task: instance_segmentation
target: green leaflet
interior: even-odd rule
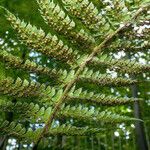
[[[108,68],[113,69],[117,71],[117,72],[124,73],[134,74],[146,72],[150,70],[150,65],[148,64],[144,65],[140,64],[135,61],[133,61],[126,59],[114,59],[111,57],[105,54],[106,55],[101,55],[98,59],[96,56],[95,60],[94,58],[92,62],[94,66],[101,66],[99,67],[103,66],[102,67],[104,66],[105,68],[110,67]]]
[[[61,32],[70,38],[72,38],[72,41],[76,42],[83,43],[85,42],[88,46],[89,45],[95,42],[95,39],[88,33],[83,29],[81,28],[78,32],[75,27],[76,27],[76,23],[68,16],[70,15],[65,14],[65,13],[61,7],[57,4],[52,1],[46,0],[45,1],[37,0],[38,4],[39,4],[40,10],[42,16],[48,25],[49,24],[55,31],[60,32]]]
[[[14,80],[11,78],[7,78],[5,79],[0,81],[0,88],[1,86],[0,92],[4,94],[7,94],[11,96],[22,97],[27,97],[32,96],[34,97],[39,96],[40,90],[39,91],[40,84],[32,82],[29,84],[30,83],[26,80],[23,81],[19,78],[18,78],[15,80]]]
[[[94,71],[87,68],[85,68],[83,72],[80,76],[79,81],[85,82],[85,83],[87,82],[103,86],[108,85],[119,86],[123,86],[133,84],[138,82],[135,80],[128,79],[120,77],[117,77],[113,78],[110,76],[106,74],[100,74],[100,72],[99,71],[95,72]]]
[[[30,81],[32,82],[30,82],[26,80],[22,80],[19,78],[18,78],[15,80],[14,80],[11,77],[4,79],[0,81],[0,93],[6,95],[12,96],[18,98],[22,98],[20,97],[26,98],[35,97],[37,100],[34,101],[40,100],[42,104],[44,102],[49,104],[47,105],[52,105],[58,102],[56,101],[61,97],[63,93],[63,89],[57,90],[53,87],[47,86],[44,84],[40,84],[36,82]],[[12,92],[13,90],[13,94]]]
[[[110,106],[108,105],[121,105],[131,103],[135,102],[133,101],[142,100],[140,99],[130,98],[114,97],[116,96],[102,94],[100,93],[96,94],[93,92],[89,92],[85,90],[84,90],[81,88],[75,90],[75,87],[73,87],[70,91],[69,96],[68,94],[69,98],[69,101],[77,101],[81,103],[83,102],[84,103],[90,103],[98,105],[99,104],[106,105]]]
[[[39,133],[40,135],[41,129],[39,129],[35,131],[33,131],[30,127],[27,131],[21,124],[15,122],[11,122],[9,123],[8,121],[4,121],[1,125],[0,127],[1,131],[0,135],[4,135],[2,134],[6,135],[7,134],[18,138],[23,140],[24,141],[28,142],[29,143],[31,141],[35,141],[38,135]]]
[[[102,20],[102,15],[94,5],[93,3],[87,0],[78,1],[74,0],[63,0],[63,2],[65,5],[66,10],[72,13],[73,15],[82,20],[83,24],[84,24],[88,27],[86,28],[92,29],[96,31],[98,31],[98,29],[99,29],[103,19]]]
[[[0,126],[0,128],[2,132],[0,133],[1,135],[5,134],[3,135],[8,134],[12,135],[11,134],[13,135],[14,133],[14,136],[21,137],[18,135],[24,135],[26,131],[25,128],[23,128],[21,124],[18,124],[14,122],[9,123],[8,121],[4,121]]]
[[[71,136],[69,135],[75,136],[79,135],[80,136],[88,135],[97,133],[103,131],[103,129],[94,128],[86,127],[77,127],[65,124],[64,124],[60,126],[58,126],[49,130],[48,135],[58,135],[56,134],[63,135],[67,135]]]
[[[51,35],[53,34],[49,33],[46,35],[44,31],[41,29],[37,29],[36,27],[26,23],[17,18],[12,14],[9,11],[6,15],[7,19],[11,24],[14,29],[18,32],[20,37],[26,45],[33,48],[39,52],[40,52],[49,56],[55,57],[59,60],[66,61],[67,59],[67,63],[71,64],[70,65],[74,62],[76,57],[77,57],[78,51],[73,49],[67,45],[64,44],[62,40],[58,39],[59,38],[55,35]]]
[[[20,115],[21,116],[16,119],[18,119],[22,122],[26,120],[32,122],[30,123],[38,122],[36,123],[41,123],[46,122],[46,121],[51,113],[52,109],[51,107],[45,108],[46,107],[41,107],[37,104],[31,103],[21,102],[23,103],[19,102],[15,103],[9,102],[1,104],[0,105],[0,112],[10,112],[10,111],[14,113],[14,117],[15,116],[19,113]]]
[[[38,137],[42,130],[41,128],[37,129],[34,132],[30,127],[27,131],[21,124],[15,122],[11,122],[9,123],[8,121],[4,121],[0,126],[1,131],[0,135],[7,134],[17,137],[22,140],[28,142],[26,143],[30,143],[30,139],[31,141],[35,141]],[[97,133],[101,131],[103,131],[103,129],[94,128],[86,127],[77,127],[65,124],[61,125],[58,125],[54,127],[50,128],[46,136],[48,137],[50,136],[54,136],[59,134],[60,135],[64,135],[73,136],[80,135],[80,136],[93,134]]]
[[[58,115],[58,117],[65,116],[63,117],[71,118],[79,120],[81,120],[87,123],[92,122],[106,122],[113,123],[122,122],[138,120],[139,119],[132,118],[125,116],[120,115],[112,113],[113,112],[104,111],[100,112],[94,108],[89,109],[88,107],[85,107],[81,105],[77,106],[73,106],[73,107],[69,105],[65,106],[67,107],[63,106],[61,110],[61,111]]]
[[[18,69],[23,69],[23,70],[39,74],[44,74],[50,77],[51,77],[55,78],[58,82],[62,83],[63,82],[65,84],[69,82],[73,79],[75,74],[75,70],[70,70],[72,71],[68,72],[65,70],[61,70],[60,68],[60,70],[53,68],[55,69],[51,69],[47,67],[41,66],[43,65],[38,65],[38,64],[27,59],[23,64],[23,60],[22,62],[21,58],[18,57],[8,53],[6,50],[2,50],[0,53],[0,61],[4,62],[4,63],[10,67]]]
[[[4,62],[4,63],[10,67],[18,69],[22,69],[30,72],[36,72],[38,74],[45,74],[51,77],[57,76],[57,72],[56,69],[51,69],[47,67],[43,67],[42,65],[39,65],[36,63],[27,59],[23,64],[23,60],[20,60],[22,59],[9,53],[5,50],[1,50],[0,53],[0,61]]]

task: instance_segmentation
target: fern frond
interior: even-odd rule
[[[128,79],[120,77],[113,78],[110,76],[106,74],[100,74],[100,71],[95,72],[92,70],[87,69],[89,68],[85,68],[82,74],[81,76],[80,74],[79,80],[86,83],[87,82],[100,85],[103,86],[107,85],[120,86],[133,84],[138,82],[135,80]]]
[[[93,59],[91,63],[93,63],[94,66],[101,66],[99,67],[103,66],[111,68],[109,69],[114,69],[119,72],[124,73],[134,74],[146,72],[150,70],[150,65],[146,64],[147,65],[141,65],[143,64],[136,63],[136,61],[127,60],[123,59],[114,59],[111,57],[107,55],[102,55],[98,58],[97,56],[95,59]]]
[[[33,48],[37,51],[49,56],[57,58],[59,60],[61,60],[71,64],[75,61],[75,58],[78,58],[77,54],[78,54],[77,50],[73,50],[72,48],[67,45],[55,35],[53,35],[50,33],[46,34],[42,29],[37,29],[36,26],[32,26],[31,24],[28,24],[15,17],[12,13],[9,12],[8,11],[6,16],[12,26],[18,33],[23,42],[29,46],[29,47]]]
[[[13,78],[9,77],[2,80],[0,80],[0,94],[16,97],[14,98],[21,98],[21,97],[25,98],[29,97],[35,97],[38,101],[39,99],[39,103],[43,103],[44,102],[49,104],[50,105],[54,105],[52,104],[57,103],[58,99],[62,96],[63,90],[63,89],[56,90],[54,87],[46,86],[45,84],[41,84],[37,82],[33,82],[33,81],[30,82],[26,80],[22,80],[19,78],[18,77],[15,81]]]
[[[149,50],[150,46],[149,42],[143,42],[145,41],[149,41],[149,36],[145,38],[140,37],[130,38],[128,36],[124,37],[124,39],[117,39],[110,44],[112,45],[106,46],[105,51],[109,50],[109,52],[115,52],[119,51],[130,52],[136,53],[137,52],[147,52]],[[139,42],[138,43],[136,42],[138,38]]]
[[[18,139],[20,139],[28,143],[31,143],[31,141],[36,141],[36,138],[37,140],[39,134],[41,133],[42,129],[40,128],[33,131],[31,128],[27,129],[24,128],[20,123],[4,121],[0,126],[0,131],[1,129],[0,135],[10,135],[17,138]],[[51,127],[46,135],[45,135],[46,137],[58,135],[76,136],[78,135],[83,136],[93,134],[95,134],[104,130],[104,129],[93,128],[87,127],[78,127],[70,125],[65,124],[61,125],[57,125],[54,123],[53,122],[54,126],[55,127]]]
[[[78,30],[77,31],[76,24],[64,11],[59,5],[59,4],[54,3],[54,1],[44,0],[45,1],[39,0],[37,0],[37,1],[39,5],[41,14],[48,25],[49,24],[55,31],[60,32],[61,32],[70,38],[71,38],[71,40],[75,42],[76,41],[83,44],[84,43],[86,43],[86,47],[87,46],[95,42],[94,38],[88,33],[83,29],[81,28]]]
[[[81,103],[83,102],[88,103],[96,104],[109,105],[120,105],[129,103],[133,103],[133,102],[141,100],[142,99],[129,98],[115,97],[111,95],[100,94],[96,94],[93,92],[88,92],[86,89],[86,91],[81,88],[75,90],[75,87],[73,87],[68,95],[70,101],[77,101]]]
[[[1,133],[0,134],[1,135],[9,135],[21,140],[27,142],[27,143],[31,143],[31,141],[35,141],[40,133],[41,131],[41,129],[36,129],[38,130],[33,131],[31,128],[27,129],[25,127],[24,128],[22,124],[14,122],[4,121],[0,126]]]
[[[47,67],[40,65],[32,61],[28,60],[28,59],[24,61],[20,58],[11,54],[4,50],[3,49],[0,53],[0,61],[5,63],[5,64],[11,68],[19,69],[23,69],[23,70],[39,74],[43,74],[55,79],[57,79],[57,82],[63,85],[67,83],[71,80],[72,80],[75,74],[75,70],[67,71],[68,70],[58,69],[51,69]],[[78,58],[81,59],[81,58],[82,57]],[[79,61],[78,63],[80,63]]]
[[[39,96],[40,92],[42,91],[43,87],[39,84],[35,82],[29,82],[26,80],[22,80],[19,78],[18,78],[15,80],[10,77],[8,78],[6,78],[2,80],[0,80],[0,93],[5,94],[12,96],[19,97],[27,97],[34,96],[32,97]]]
[[[135,118],[131,118],[126,116],[117,115],[107,111],[100,112],[94,108],[90,109],[81,105],[72,107],[73,106],[68,105],[61,108],[61,110],[58,114],[57,116],[61,118],[62,116],[64,117],[71,118],[79,120],[84,120],[86,123],[90,121],[103,122],[117,123],[118,122],[129,121],[136,120]],[[31,104],[26,103],[22,103],[18,102],[15,104],[11,102],[9,102],[0,105],[0,111],[8,112],[9,111],[14,112],[14,116],[17,113],[21,114],[20,115],[20,120],[23,116],[24,119],[29,121],[32,122],[42,123],[46,121],[51,113],[52,113],[52,108],[50,107],[46,108],[46,109],[43,107],[40,108],[40,106],[36,104],[30,103]]]
[[[103,64],[110,68],[115,66],[121,71],[130,73],[134,68],[137,73],[145,70],[142,69],[147,69],[142,66],[131,63],[127,64],[127,62],[117,61],[110,59],[109,63],[104,59],[100,58],[96,55],[103,55],[103,52],[116,46],[122,46],[123,49],[127,45],[123,39],[126,35],[127,30],[132,28],[132,26],[138,19],[139,15],[144,16],[142,13],[149,8],[149,4],[136,7],[133,11],[127,11],[123,14],[120,14],[118,18],[114,15],[117,11],[121,12],[122,8],[126,8],[124,1],[119,3],[115,10],[112,11],[113,18],[107,9],[106,4],[99,13],[98,10],[90,0],[62,0],[66,5],[65,7],[61,1],[37,0],[42,16],[47,24],[50,26],[50,31],[57,35],[53,35],[50,33],[46,34],[43,30],[22,21],[6,10],[6,16],[12,26],[18,33],[22,41],[31,48],[41,53],[54,58],[56,61],[60,60],[63,64],[60,70],[52,70],[46,67],[43,67],[28,60],[24,62],[18,58],[5,52],[0,53],[0,57],[4,62],[12,67],[49,75],[52,71],[52,76],[56,75],[60,83],[54,87],[49,86],[35,82],[30,82],[26,80],[8,78],[0,80],[0,94],[4,95],[15,97],[16,101],[9,102],[9,99],[3,100],[0,104],[0,111],[8,112],[10,111],[14,113],[14,117],[18,111],[16,122],[4,122],[0,127],[3,134],[9,134],[34,142],[35,146],[32,148],[35,150],[43,137],[60,134],[71,135],[84,135],[99,132],[99,129],[92,128],[94,123],[115,123],[133,121],[142,121],[139,119],[131,118],[127,116],[123,116],[109,111],[109,109],[102,111],[98,108],[99,104],[111,105],[116,104],[123,104],[134,101],[132,98],[128,99],[118,98],[93,92],[82,91],[85,87],[86,82],[97,84],[102,86],[107,85],[121,86],[134,84],[138,81],[119,77],[113,78],[105,74],[100,74],[100,70],[95,72],[96,68],[90,70],[91,66],[87,66],[91,64],[91,63],[96,65]],[[24,121],[28,121],[30,125],[35,124],[40,126],[34,130],[28,129],[28,126],[26,130],[17,122],[23,122],[22,117],[23,116]],[[79,105],[72,103],[69,105],[70,100],[76,100],[76,99],[80,101],[93,102],[95,106],[86,107],[89,105],[79,104]],[[61,125],[62,118],[66,124],[67,123],[70,121],[72,125],[81,122],[79,126],[83,126],[83,124],[89,124],[91,128],[72,126],[65,124]],[[135,47],[140,45],[135,43],[136,36],[131,36],[132,41],[130,45],[135,44]],[[82,88],[76,90],[73,86],[77,85]],[[27,99],[32,98],[34,103],[30,103]],[[25,99],[27,102],[20,102]],[[111,3],[115,6],[115,1]],[[144,37],[139,41],[141,42],[145,37]],[[68,14],[70,12],[73,14]]]
[[[26,131],[26,129],[21,126],[23,125],[19,124],[18,124],[14,122],[9,123],[8,121],[3,121],[5,122],[1,123],[0,128],[0,132],[1,130],[0,135],[4,135],[9,134],[7,135],[12,135],[18,138],[21,136],[19,135],[24,135]]]
[[[19,114],[20,114],[17,118],[18,120],[19,118],[19,120],[24,122],[26,120],[30,122],[31,123],[37,122],[38,123],[42,123],[46,121],[47,120],[49,115],[51,114],[52,108],[50,107],[44,108],[46,107],[41,107],[37,104],[32,103],[20,102],[15,103],[8,101],[10,102],[7,102],[0,104],[0,112],[12,112],[14,113],[14,117]]]
[[[99,31],[97,30],[101,27],[99,26],[105,23],[105,20],[99,12],[97,8],[95,7],[93,3],[88,0],[63,0],[63,2],[65,5],[65,9],[73,14],[73,15],[82,20],[82,21],[86,26],[86,27],[95,31]]]
[[[43,66],[36,63],[27,59],[27,60],[24,61],[20,58],[11,54],[4,50],[1,50],[0,53],[0,61],[5,63],[7,66],[17,69],[22,69],[26,71],[38,73],[36,74],[44,74],[50,77],[56,77],[60,75],[57,75],[57,70],[55,69],[51,69],[47,67],[43,67]]]
[[[100,112],[97,110],[93,108],[89,109],[88,107],[85,107],[81,105],[77,106],[73,106],[67,105],[69,106],[65,106],[61,108],[61,112],[60,112],[56,115],[61,118],[62,116],[67,118],[71,118],[83,121],[86,123],[93,122],[104,122],[115,123],[127,121],[132,121],[136,120],[135,118],[131,118],[126,116],[122,116],[118,114],[115,114],[111,112],[105,111]]]
[[[77,136],[82,136],[94,134],[100,132],[104,130],[102,129],[95,128],[85,127],[77,127],[70,125],[64,124],[53,128],[49,130],[48,135],[59,135],[57,134],[62,135],[75,136],[79,135]]]
[[[85,61],[83,61],[81,65],[78,69],[75,75],[75,77],[72,81],[67,84],[65,89],[62,95],[58,101],[58,102],[55,106],[51,115],[50,116],[50,117],[46,123],[45,127],[44,127],[42,132],[38,138],[37,142],[36,140],[36,146],[35,144],[34,149],[36,149],[38,144],[43,137],[47,132],[53,121],[54,118],[55,120],[55,117],[59,111],[62,105],[65,103],[66,97],[67,96],[69,91],[70,91],[70,89],[74,84],[86,66],[94,57],[96,54],[103,50],[103,49],[109,41],[113,39],[117,35],[126,28],[130,26],[131,24],[132,26],[132,21],[134,21],[137,17],[140,14],[146,9],[148,9],[146,8],[150,6],[148,5],[144,6],[140,6],[143,8],[138,9],[128,21],[123,24],[125,25],[118,27],[120,28],[118,28],[112,33],[108,34],[108,36],[102,40],[102,41],[99,45],[95,47],[93,51]],[[112,116],[111,114],[110,116]]]

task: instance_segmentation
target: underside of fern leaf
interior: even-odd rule
[[[29,59],[23,60],[5,49],[1,48],[0,55],[0,60],[6,68],[12,68],[16,70],[21,70],[38,75],[46,75],[49,80],[49,87],[44,83],[39,83],[28,79],[22,80],[21,78],[3,77],[0,81],[0,94],[3,96],[0,99],[0,112],[13,112],[14,116],[13,123],[6,120],[0,120],[2,123],[0,126],[0,134],[13,136],[19,139],[34,143],[33,149],[37,149],[38,145],[42,138],[57,135],[84,135],[95,134],[104,130],[105,124],[112,123],[112,124],[122,122],[135,121],[139,119],[120,114],[116,114],[110,106],[116,107],[119,105],[129,104],[142,99],[118,97],[103,92],[103,88],[111,88],[128,86],[140,83],[138,80],[123,77],[125,73],[131,75],[146,72],[150,70],[150,66],[140,64],[136,62],[125,59],[115,59],[112,52],[122,51],[126,51],[128,46],[122,37],[128,38],[128,32],[132,32],[132,26],[146,20],[148,17],[149,3],[143,1],[140,5],[126,6],[126,3],[119,3],[117,7],[126,10],[125,12],[116,9],[111,8],[111,13],[115,13],[119,11],[119,17],[109,14],[110,12],[104,7],[98,9],[91,0],[63,0],[59,1],[55,0],[37,0],[39,10],[44,22],[49,26],[49,32],[47,33],[42,29],[28,23],[20,19],[4,8],[6,18],[16,32],[20,41],[29,48],[47,57],[47,59],[53,58],[60,63],[64,64],[65,67],[48,67],[37,63]],[[34,131],[29,128],[27,130],[23,124],[25,120],[32,124],[42,124],[42,128],[38,128]],[[117,76],[114,77],[106,72],[107,68],[117,72]],[[132,45],[133,52],[138,51],[138,45]],[[146,31],[142,39],[148,39],[149,37]],[[67,121],[61,125],[61,119]],[[134,36],[130,39],[134,41]],[[11,101],[14,97],[16,101]]]

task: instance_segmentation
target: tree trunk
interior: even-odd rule
[[[5,150],[7,141],[7,136],[2,136],[4,137],[0,137],[0,150]]]
[[[135,124],[136,137],[138,149],[141,150],[148,150],[148,147],[145,134],[144,129],[144,123],[140,121],[136,121]],[[135,102],[134,103],[134,117],[137,118],[141,119],[141,115],[140,111],[141,113],[139,102],[137,101]],[[131,86],[132,95],[134,98],[138,98],[138,88],[136,84],[135,84]]]

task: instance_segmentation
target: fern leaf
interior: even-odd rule
[[[15,80],[10,77],[2,80],[0,80],[0,93],[6,94],[11,96],[20,97],[27,97],[31,96],[36,97],[34,96],[39,96],[39,95],[42,90],[41,88],[40,90],[40,84],[33,82],[30,83],[26,80],[24,80],[24,81],[19,78],[18,78]]]
[[[44,74],[50,77],[57,79],[57,82],[63,84],[65,84],[69,82],[73,79],[75,74],[75,70],[71,70],[70,72],[67,72],[67,70],[58,69],[60,70],[53,68],[55,69],[51,69],[47,67],[45,67],[27,59],[27,60],[24,61],[20,58],[16,56],[12,56],[14,55],[8,53],[7,51],[3,50],[0,53],[0,61],[4,62],[7,66],[17,69],[23,69],[23,70],[39,74]]]
[[[51,77],[56,77],[57,75],[57,70],[55,69],[51,69],[47,67],[43,67],[42,65],[39,65],[36,63],[27,59],[24,63],[23,60],[20,58],[11,54],[4,50],[3,49],[0,53],[0,61],[5,63],[6,64],[10,67],[18,69],[22,69],[26,71],[38,73],[36,74],[43,74],[47,75]]]
[[[73,15],[82,20],[83,24],[85,24],[87,27],[88,28],[93,30],[96,31],[100,28],[100,25],[102,25],[102,21],[106,21],[105,20],[99,12],[97,8],[95,7],[93,3],[87,0],[80,0],[82,1],[76,0],[78,1],[74,0],[63,0],[63,2],[65,5],[66,10],[72,13]]]
[[[76,23],[67,15],[66,14],[63,10],[59,5],[59,4],[54,3],[54,1],[44,0],[45,1],[39,0],[37,0],[37,1],[39,5],[41,14],[48,25],[49,24],[55,31],[60,32],[61,32],[67,36],[72,37],[72,40],[80,43],[84,43],[88,44],[86,46],[91,44],[95,42],[94,38],[88,33],[83,29],[82,28],[79,30],[76,29]]]
[[[90,92],[82,90],[82,88],[76,90],[72,89],[74,90],[71,89],[71,90],[68,96],[69,96],[69,100],[72,101],[77,101],[81,103],[83,102],[88,103],[96,104],[109,105],[121,105],[129,103],[132,103],[138,100],[142,100],[141,99],[129,98],[115,97],[111,95],[99,94],[95,94],[94,92]]]
[[[55,104],[59,98],[63,93],[63,89],[57,90],[53,87],[47,86],[45,84],[41,84],[37,82],[33,82],[33,81],[30,82],[26,80],[22,80],[19,78],[18,78],[15,80],[10,77],[2,80],[0,80],[0,93],[5,95],[12,96],[18,98],[22,97],[24,98],[31,97],[35,97],[35,98],[40,100],[41,104],[42,102],[49,103],[49,105],[51,105]]]
[[[107,55],[101,55],[100,58],[96,58],[92,60],[92,62],[94,65],[95,66],[102,66],[102,65],[106,67],[109,67],[110,69],[114,69],[119,72],[124,73],[134,74],[145,72],[150,70],[150,65],[146,64],[148,65],[143,65],[135,62],[135,61],[120,59],[117,60],[113,59]]]
[[[111,112],[105,111],[100,112],[97,110],[93,108],[89,109],[88,107],[81,106],[83,105],[75,106],[72,107],[69,105],[65,107],[62,107],[61,111],[57,116],[61,118],[61,116],[69,118],[78,119],[76,120],[81,120],[87,123],[92,122],[104,122],[115,123],[127,121],[132,121],[136,120],[135,118],[131,118],[126,116],[122,116],[118,114],[115,114]]]
[[[44,31],[41,29],[37,29],[36,27],[26,23],[15,17],[12,13],[9,12],[8,11],[6,16],[12,26],[18,33],[23,42],[32,48],[33,48],[39,52],[49,56],[54,57],[61,60],[70,63],[68,64],[72,64],[77,56],[78,51],[73,49],[67,45],[64,44],[62,40],[58,40],[60,39],[55,35],[51,35],[53,34],[49,33],[46,35]]]
[[[0,128],[1,131],[0,135],[7,135],[5,134],[13,135],[13,136],[18,138],[21,136],[19,135],[24,135],[26,131],[26,129],[21,126],[23,125],[19,124],[18,124],[14,122],[9,123],[8,121],[3,121],[5,122],[1,123]]]
[[[23,125],[19,123],[13,122],[4,121],[0,126],[1,133],[0,134],[1,135],[10,135],[16,138],[24,141],[28,143],[32,142],[30,141],[35,141],[38,135],[40,134],[41,130],[42,129],[38,129],[34,131],[30,128],[29,129],[25,129],[25,127],[23,127]]]
[[[41,128],[37,129],[34,132],[30,127],[29,129],[25,129],[21,124],[15,122],[11,122],[5,121],[0,125],[1,134],[0,132],[0,135],[5,135],[7,134],[17,138],[18,139],[23,139],[21,140],[28,142],[26,143],[30,143],[30,141],[36,141],[36,138],[37,140],[39,134],[40,134],[42,130]],[[78,135],[83,136],[88,135],[95,134],[104,130],[104,129],[93,128],[87,127],[78,127],[70,125],[64,124],[62,126],[58,125],[54,127],[51,127],[46,135],[45,135],[46,137],[58,135],[76,136]]]
[[[115,78],[113,78],[110,76],[106,74],[100,74],[100,72],[99,71],[95,72],[92,70],[87,69],[89,68],[85,68],[82,74],[82,76],[81,74],[79,80],[86,83],[87,82],[97,84],[102,86],[109,85],[120,86],[133,84],[138,82],[135,80],[128,79],[119,77]]]
[[[57,134],[62,135],[75,136],[79,135],[77,136],[83,136],[97,133],[103,131],[103,129],[94,128],[84,127],[77,127],[70,125],[64,124],[53,128],[49,130],[48,135],[59,135]]]

